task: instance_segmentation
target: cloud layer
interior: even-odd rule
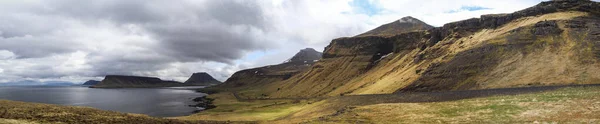
[[[355,1],[345,0],[326,1],[308,0],[304,1],[292,0],[257,1],[237,0],[188,0],[174,1],[152,0],[96,0],[92,1],[70,0],[28,0],[18,1],[0,1],[0,67],[0,82],[15,82],[25,80],[59,80],[81,82],[90,79],[100,79],[105,75],[112,74],[154,76],[169,80],[183,81],[194,72],[207,72],[220,80],[224,80],[237,70],[279,63],[287,59],[300,49],[310,46],[320,51],[329,43],[331,39],[359,34],[382,24],[393,21],[405,16],[413,16],[435,26],[440,26],[445,23],[475,17],[488,13],[506,13],[526,8],[541,2],[536,0],[479,1],[475,0],[456,1],[422,0],[417,1],[399,0],[359,0]]]

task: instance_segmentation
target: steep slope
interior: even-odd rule
[[[87,81],[81,85],[86,85],[91,86],[95,85],[101,82],[102,81],[90,80]]]
[[[309,68],[313,64],[321,58],[322,53],[310,48],[305,49],[301,50],[290,59],[282,64],[272,65],[261,67],[243,70],[239,71],[235,73],[223,83],[212,88],[232,90],[238,91],[242,90],[241,95],[247,94],[251,94],[256,92],[260,92],[262,87],[270,86],[274,82],[278,82],[286,80],[295,75]]]
[[[164,87],[183,86],[187,86],[184,84],[179,82],[171,81],[164,81],[158,78],[152,77],[129,76],[115,75],[107,75],[104,80],[103,80],[99,83],[93,86],[90,87],[93,88],[143,88],[160,87]]]
[[[365,36],[334,39],[325,50],[323,58],[308,69],[285,80],[271,83],[267,86],[260,87],[260,90],[246,95],[248,96],[278,98],[285,97],[306,97],[363,94],[381,94],[397,92],[436,91],[480,89],[548,85],[587,84],[600,82],[600,44],[600,3],[584,0],[562,0],[543,2],[535,6],[509,14],[502,14],[484,15],[480,17],[446,24],[442,26],[425,31],[413,31],[391,36]]]
[[[410,16],[408,16],[402,18],[398,20],[378,27],[362,34],[356,36],[356,37],[369,36],[392,36],[407,32],[418,31],[426,30],[434,28],[433,26],[429,25],[422,21],[417,19]]]
[[[192,74],[192,75],[189,79],[184,82],[184,84],[189,85],[193,85],[208,86],[223,83],[215,79],[210,75],[209,74],[204,72],[199,72],[201,73],[196,73]]]

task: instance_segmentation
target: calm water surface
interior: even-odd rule
[[[0,87],[0,99],[4,99],[18,101],[44,103],[77,106],[85,106],[92,107],[104,110],[109,110],[123,112],[144,114],[152,116],[163,117],[181,116],[190,115],[196,108],[186,106],[191,105],[195,103],[190,99],[206,95],[205,94],[195,92],[189,87],[159,88],[147,89],[141,88],[119,89],[102,89],[72,86],[74,87]]]

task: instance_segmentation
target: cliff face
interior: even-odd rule
[[[93,86],[90,87],[95,88],[143,88],[162,87],[163,87],[185,86],[184,84],[174,81],[164,81],[158,78],[150,77],[131,76],[111,75],[107,75],[104,80],[103,80],[99,83]]]
[[[215,79],[207,73],[203,72],[199,73],[196,73],[192,74],[192,75],[189,79],[184,82],[184,84],[188,85],[192,85],[207,86],[220,84],[221,82]]]
[[[402,33],[392,36],[364,36],[334,39],[325,50],[322,59],[307,69],[284,80],[276,81],[261,87],[259,91],[250,89],[241,92],[247,92],[246,96],[267,97],[305,97],[362,94],[380,94],[398,92],[437,91],[481,89],[548,85],[587,84],[600,82],[600,46],[600,3],[583,0],[555,0],[541,3],[535,6],[509,14],[484,15],[480,18],[476,18],[450,23],[443,26],[424,31],[415,30]]]
[[[91,86],[95,85],[101,82],[102,81],[90,80],[87,81],[81,85],[86,85]]]

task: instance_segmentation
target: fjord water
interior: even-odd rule
[[[136,88],[114,89],[101,89],[82,87],[73,86],[69,87],[0,87],[0,99],[29,102],[43,103],[76,106],[85,106],[105,110],[109,110],[121,112],[144,114],[159,117],[164,117],[183,116],[192,114],[197,109],[189,106],[195,103],[191,100],[196,97],[204,96],[205,94],[196,92],[185,88]]]

